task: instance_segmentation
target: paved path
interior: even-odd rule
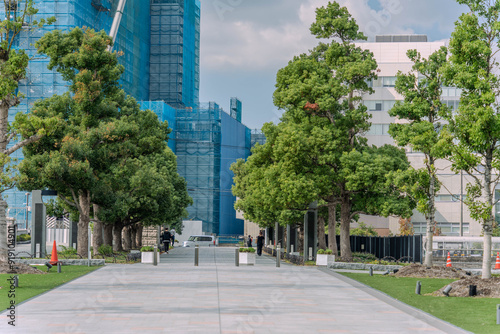
[[[145,264],[123,265],[109,265],[40,296],[18,305],[15,329],[8,325],[5,311],[0,318],[0,333],[135,333],[146,334],[170,333],[342,333],[466,333],[461,330],[424,313],[400,303],[359,284],[352,285],[349,280],[330,270],[320,270],[315,267],[301,267],[283,264],[276,269],[274,259],[264,256],[258,258],[256,266],[234,266],[234,248],[200,248],[199,267],[193,265],[194,248],[176,248],[167,255],[162,255],[161,262],[157,267]]]

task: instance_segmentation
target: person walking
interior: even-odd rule
[[[252,239],[251,235],[248,235],[247,246],[248,247],[252,247]]]
[[[171,240],[172,237],[170,232],[169,232],[168,228],[165,228],[165,229],[161,236],[162,237],[162,241],[164,245],[165,251],[168,254],[169,247]]]
[[[175,238],[175,230],[171,230],[171,244],[172,248],[174,246]]]
[[[257,252],[258,256],[261,256],[262,252],[262,250],[264,243],[264,238],[262,230],[261,232],[260,230],[259,235],[257,238]]]

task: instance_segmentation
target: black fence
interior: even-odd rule
[[[388,257],[392,257],[396,260],[403,260],[405,261],[422,263],[423,259],[423,254],[422,235],[414,235],[410,236],[382,237],[354,236],[350,236],[351,252],[360,252],[373,254],[380,259]],[[337,245],[340,252],[340,236],[337,235]]]

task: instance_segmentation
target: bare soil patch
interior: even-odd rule
[[[11,269],[9,264],[6,262],[0,262],[0,274],[46,274],[46,272],[40,270],[32,267],[28,265],[19,263],[15,263],[13,266],[13,270]]]
[[[466,271],[459,269],[451,267],[437,266],[427,267],[423,265],[416,264],[412,264],[402,268],[393,276],[402,277],[416,277],[441,278],[445,278],[458,279],[470,277],[471,274]]]
[[[457,279],[457,281],[450,283],[452,289],[449,294],[450,296],[463,297],[469,297],[469,285],[476,285],[476,289],[477,297],[500,298],[500,277],[495,277],[488,279],[483,279],[479,276],[472,275],[468,272],[460,269],[441,266],[436,266],[428,267],[417,264],[413,264],[409,266],[401,268],[398,272],[392,275],[399,277],[444,278]],[[444,296],[443,290],[447,287],[445,286],[431,294],[435,296]]]
[[[452,288],[449,294],[450,296],[463,297],[469,297],[469,285],[476,285],[477,297],[500,298],[500,277],[495,277],[488,279],[483,279],[479,276],[475,276],[461,279],[450,284]],[[433,295],[438,296],[445,296],[442,292],[445,287],[444,287],[439,290],[431,294]]]

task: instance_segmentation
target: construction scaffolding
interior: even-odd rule
[[[173,0],[166,2],[151,2],[151,42],[150,65],[151,78],[150,85],[150,100],[162,100],[175,108],[196,107],[199,99],[199,49],[200,27],[200,3],[196,0]]]
[[[194,202],[192,206],[188,208],[189,215],[188,219],[195,220],[201,220],[203,232],[228,235],[229,234],[240,234],[244,233],[243,221],[236,218],[236,213],[234,207],[235,198],[232,194],[231,189],[234,175],[230,169],[231,164],[240,159],[245,159],[250,155],[251,131],[224,111],[214,102],[202,105],[198,108],[177,109],[175,137],[178,169],[179,174],[187,180],[188,191]]]
[[[221,145],[221,121],[220,117],[221,109],[216,103],[211,102],[194,109],[181,109],[177,111],[177,120],[175,136],[178,171],[180,175],[186,179],[188,187],[188,191],[194,202],[188,209],[190,219],[203,221],[202,228],[204,232],[213,233],[218,233],[220,221],[220,191]]]
[[[16,39],[14,47],[18,49],[24,49],[32,59],[29,64],[26,79],[19,83],[19,91],[25,97],[17,107],[9,109],[9,122],[13,122],[15,115],[19,112],[28,113],[36,100],[62,94],[68,91],[68,83],[54,70],[47,70],[49,60],[46,56],[36,55],[35,42],[47,32],[54,30],[68,31],[77,26],[82,27],[90,27],[97,31],[103,30],[108,33],[115,13],[118,0],[37,0],[33,2],[39,11],[35,18],[28,18],[28,21],[35,19],[46,18],[53,16],[57,19],[54,24],[32,31],[23,31]],[[127,93],[139,100],[149,100],[149,59],[150,41],[149,6],[144,6],[144,0],[128,0],[124,12],[114,50],[123,52],[123,56],[119,57],[119,62],[124,66],[125,71],[121,79],[122,86]],[[9,214],[19,221],[27,220],[26,213],[21,210],[14,210],[13,208],[23,207],[27,206],[25,192],[19,192],[16,188],[3,192],[10,209]],[[22,151],[18,150],[11,156],[19,161],[23,159]],[[5,17],[4,2],[0,2],[0,16]],[[17,4],[18,11],[23,10],[25,1],[21,0]],[[11,142],[9,147],[16,143]]]
[[[175,136],[176,126],[176,110],[162,101],[140,101],[141,109],[145,110],[148,109],[154,112],[159,118],[162,122],[167,121],[169,127],[173,131],[169,134],[168,145],[175,154],[176,152],[176,140]]]

